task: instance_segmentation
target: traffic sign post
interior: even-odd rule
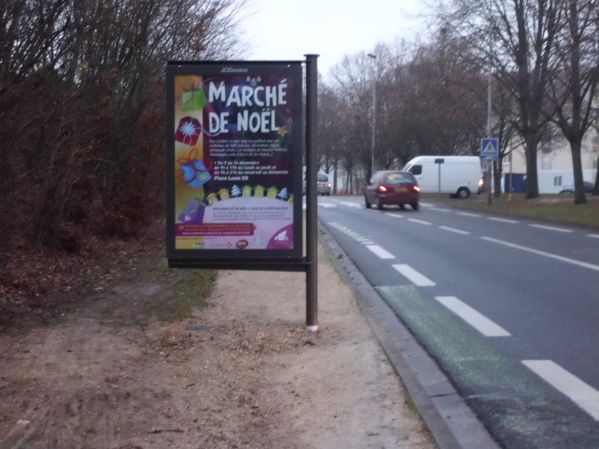
[[[499,138],[486,137],[486,138],[481,139],[481,145],[480,156],[483,161],[499,161]]]
[[[480,154],[481,160],[487,164],[487,175],[488,191],[487,202],[489,206],[492,204],[492,194],[491,190],[492,182],[492,173],[493,161],[499,161],[499,139],[492,137],[486,137],[481,139],[481,145]]]
[[[433,161],[438,165],[438,194],[442,193],[441,192],[441,164],[443,164],[445,162],[443,158],[437,158]]]

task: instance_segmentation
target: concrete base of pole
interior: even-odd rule
[[[309,333],[316,333],[318,330],[318,326],[316,325],[308,325],[307,324],[306,329]]]

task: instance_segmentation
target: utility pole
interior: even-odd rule
[[[491,71],[489,71],[488,78],[488,94],[487,117],[487,137],[490,138],[491,136],[491,116],[492,110],[491,79]],[[492,177],[493,167],[494,161],[487,161],[487,178],[488,180],[487,205],[490,206],[492,205],[492,184],[493,186]]]
[[[371,177],[374,173],[375,163],[375,144],[376,122],[376,80],[377,76],[376,59],[376,55],[372,53],[368,53],[368,57],[372,59],[374,63],[374,67],[373,74],[374,72],[372,89],[373,93],[372,101],[373,105],[372,122],[371,148],[371,160],[370,167]]]

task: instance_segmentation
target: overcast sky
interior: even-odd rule
[[[368,0],[364,1],[350,0],[248,0],[248,10],[242,22],[242,27],[251,46],[247,59],[266,60],[304,60],[304,54],[313,53],[319,54],[318,65],[319,70],[326,78],[331,67],[341,62],[345,55],[351,55],[361,52],[372,52],[376,44],[381,42],[389,43],[396,37],[404,38],[409,41],[414,41],[418,33],[424,29],[422,0]]]

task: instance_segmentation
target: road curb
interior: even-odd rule
[[[434,361],[418,343],[408,329],[369,283],[321,222],[319,228],[319,239],[339,273],[353,292],[361,309],[384,351],[407,390],[440,449],[500,449],[498,445],[455,389],[449,380]]]

